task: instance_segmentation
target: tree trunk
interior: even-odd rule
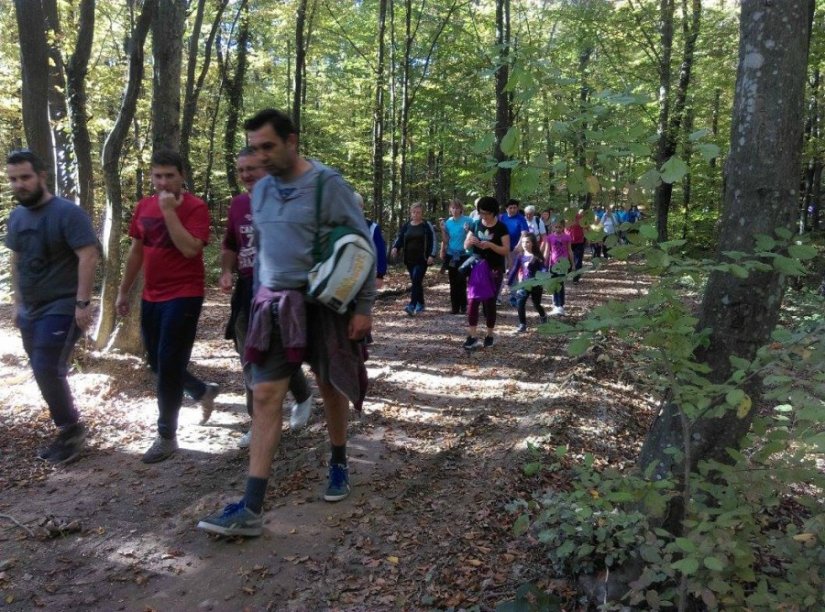
[[[236,44],[237,54],[234,73],[231,78],[226,77],[227,112],[224,136],[224,162],[228,185],[232,193],[239,193],[241,190],[237,180],[235,164],[238,146],[237,137],[240,113],[243,106],[243,85],[246,71],[248,48],[250,37],[248,5],[248,0],[242,0],[238,9],[237,18],[239,22],[239,27]]]
[[[508,160],[509,156],[502,151],[501,144],[513,122],[512,94],[506,90],[509,77],[510,49],[510,0],[496,0],[496,43],[499,50],[498,65],[495,75],[495,93],[496,105],[495,142],[494,157],[498,163]],[[501,207],[505,206],[510,198],[511,168],[497,167],[494,179],[494,188],[495,196]]]
[[[756,234],[772,234],[778,227],[793,229],[800,167],[805,79],[814,0],[791,0],[781,3],[744,0],[741,10],[739,60],[731,132],[731,149],[727,159],[723,215],[720,220],[720,240],[717,259],[725,262],[724,251],[753,252]],[[734,355],[749,360],[768,341],[776,323],[784,291],[784,276],[775,271],[752,273],[744,279],[723,272],[713,272],[709,278],[699,316],[697,330],[712,329],[708,345],[696,350],[695,359],[710,367],[710,381],[723,382],[731,373],[730,357]],[[654,474],[682,474],[685,468],[694,472],[700,460],[730,461],[725,449],[738,447],[754,416],[752,409],[744,417],[728,410],[722,418],[699,418],[684,432],[680,407],[668,402],[653,424],[640,454],[639,467],[643,470],[655,465]],[[679,534],[684,510],[680,498],[670,505],[666,527]],[[754,398],[753,405],[758,405],[758,381],[745,390]],[[667,453],[672,448],[687,450],[686,460]]]
[[[373,108],[373,128],[372,132],[373,146],[372,156],[373,160],[373,202],[372,219],[383,225],[384,207],[383,198],[384,164],[383,160],[384,152],[384,119],[385,57],[385,36],[386,28],[387,0],[379,0],[377,54],[374,103]]]
[[[134,308],[129,318],[133,321],[113,335],[116,320],[115,303],[121,272],[120,242],[122,235],[123,209],[120,175],[120,162],[126,137],[136,110],[144,69],[144,45],[158,0],[145,0],[142,11],[133,28],[130,40],[128,78],[120,109],[112,130],[107,137],[103,146],[102,157],[106,195],[106,210],[104,222],[103,248],[105,257],[101,312],[95,334],[96,345],[100,348],[108,345],[137,354],[141,349],[139,341],[135,344],[135,332],[137,328],[138,310]],[[139,296],[139,287],[135,287],[134,294]]]
[[[307,0],[300,0],[297,12],[296,20],[295,39],[295,56],[294,87],[292,93],[292,119],[296,129],[300,135],[301,129],[301,120],[303,81],[305,74],[306,49],[304,39],[307,8]]]
[[[47,180],[50,191],[55,192],[53,144],[48,105],[49,84],[48,53],[45,26],[45,17],[40,1],[14,0],[19,35],[22,88],[22,111],[27,147],[39,156],[50,170]]]
[[[167,149],[178,151],[180,147],[181,126],[180,122],[181,108],[180,102],[183,36],[188,0],[164,0],[158,3],[156,18],[152,22],[153,83],[152,102],[152,150]]]
[[[77,164],[78,184],[78,193],[81,206],[93,217],[95,206],[94,181],[94,172],[92,164],[92,148],[88,125],[86,79],[92,47],[95,25],[95,0],[82,0],[79,9],[78,36],[75,49],[66,66],[66,92],[69,108],[72,135]]]

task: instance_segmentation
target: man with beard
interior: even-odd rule
[[[46,185],[47,172],[44,163],[32,152],[23,150],[11,153],[7,158],[7,176],[14,195],[20,205],[13,210],[9,218],[6,245],[11,251],[16,326],[20,329],[24,347],[30,361],[34,376],[58,432],[52,443],[38,452],[39,458],[52,464],[69,463],[78,457],[84,445],[86,432],[72,397],[67,381],[69,359],[76,341],[92,322],[91,297],[98,254],[98,243],[88,215],[74,203],[51,194]]]
[[[360,342],[371,329],[376,275],[370,274],[354,300],[354,308],[342,315],[317,303],[304,301],[309,272],[314,263],[313,250],[316,230],[322,242],[336,225],[346,225],[370,241],[369,231],[353,191],[337,171],[298,154],[299,136],[291,119],[280,111],[266,108],[244,123],[249,145],[269,174],[256,183],[252,197],[252,212],[257,244],[256,281],[260,286],[256,294],[247,341],[266,348],[252,363],[254,413],[249,467],[244,498],[198,523],[198,528],[221,535],[254,537],[263,534],[263,505],[273,460],[282,433],[282,406],[291,376],[305,360],[311,364],[323,401],[331,450],[328,484],[322,498],[330,502],[342,501],[350,492],[346,445],[349,404],[363,399],[359,372],[364,366]],[[316,220],[316,203],[319,208],[320,224]]]

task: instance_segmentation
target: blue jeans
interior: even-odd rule
[[[413,265],[407,263],[407,267],[412,284],[411,295],[411,304],[414,306],[418,304],[424,306],[424,293],[423,280],[428,266],[425,262]]]
[[[562,282],[559,286],[557,290],[553,294],[553,298],[554,306],[559,307],[563,307],[565,304],[565,294],[564,283]],[[551,273],[551,277],[555,278],[565,276],[564,274]]]
[[[150,368],[157,376],[157,393],[159,413],[158,422],[158,432],[161,437],[170,439],[175,437],[184,390],[196,400],[200,399],[206,391],[206,385],[187,371],[187,367],[197,331],[197,325],[203,301],[203,297],[188,297],[159,302],[142,301],[141,310],[141,330]]]
[[[67,379],[70,357],[75,344],[80,335],[73,315],[48,315],[34,320],[19,316],[17,322],[20,329],[24,348],[29,358],[35,379],[49,410],[54,423],[58,428],[78,423],[79,414],[75,407]]]

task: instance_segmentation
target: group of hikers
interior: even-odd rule
[[[299,136],[290,117],[276,109],[263,109],[244,123],[248,145],[237,156],[237,172],[247,191],[231,200],[222,246],[220,290],[233,295],[225,337],[232,339],[243,363],[246,407],[253,423],[238,445],[249,448],[249,465],[243,497],[197,523],[199,529],[226,536],[257,536],[263,532],[263,506],[272,464],[283,428],[282,409],[288,391],[293,395],[290,429],[303,428],[310,416],[314,400],[301,364],[310,364],[322,400],[330,446],[328,479],[322,498],[333,503],[350,495],[347,447],[349,404],[359,409],[366,393],[365,347],[371,338],[373,302],[388,267],[381,227],[363,216],[363,200],[334,169],[299,154]],[[9,216],[6,243],[11,252],[15,320],[36,381],[58,432],[37,455],[55,466],[77,460],[84,447],[87,433],[67,383],[71,351],[93,319],[92,296],[100,246],[88,215],[73,202],[49,193],[46,166],[36,154],[20,149],[7,155],[7,177],[18,205]],[[131,242],[116,301],[118,315],[129,315],[132,291],[141,272],[140,328],[148,364],[155,376],[158,413],[156,436],[141,458],[144,463],[160,463],[178,452],[177,429],[184,392],[200,403],[203,424],[211,417],[220,386],[199,379],[187,370],[205,293],[204,248],[211,234],[207,204],[186,190],[183,160],[175,150],[157,150],[152,154],[150,175],[154,193],[135,204],[128,232]],[[440,255],[449,276],[451,313],[467,315],[466,350],[493,346],[499,293],[506,276],[519,317],[519,331],[526,330],[525,302],[531,299],[542,321],[546,320],[540,284],[523,290],[518,284],[547,269],[553,277],[580,269],[586,241],[578,214],[568,228],[561,215],[536,215],[532,205],[521,212],[517,201],[510,201],[501,216],[497,199],[487,196],[477,199],[472,216],[465,216],[461,201],[450,202],[450,217],[440,224]],[[374,272],[367,275],[344,312],[327,307],[306,296],[309,273],[317,262],[317,246],[342,225],[374,246]],[[416,203],[389,252],[392,258],[402,254],[412,282],[411,299],[405,310],[411,317],[425,310],[423,278],[439,251],[436,232]],[[564,286],[555,291],[552,315],[564,315]],[[487,326],[483,341],[476,337],[481,313]]]

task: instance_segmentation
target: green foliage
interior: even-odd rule
[[[569,354],[580,357],[597,344],[603,347],[626,345],[622,367],[645,376],[638,384],[660,393],[665,389],[685,420],[687,439],[665,451],[679,465],[689,451],[693,422],[731,412],[741,419],[753,417],[753,425],[740,450],[728,449],[730,462],[704,460],[686,482],[662,479],[661,475],[596,470],[590,457],[568,469],[569,491],[539,492],[530,500],[511,504],[510,509],[520,515],[513,533],[531,532],[544,544],[553,569],[570,578],[624,566],[640,568],[624,603],[635,609],[641,606],[657,609],[696,601],[711,609],[821,609],[825,604],[825,508],[821,499],[825,478],[819,467],[825,448],[825,323],[820,296],[796,291],[770,341],[751,360],[732,355],[730,376],[722,382],[711,382],[707,365],[694,359],[695,350],[707,343],[708,331],[696,329],[697,321],[686,299],[699,290],[709,274],[719,271],[741,277],[768,270],[796,276],[806,273],[803,264],[817,255],[817,249],[784,231],[753,237],[756,253],[727,252],[722,262],[689,259],[681,252],[687,245],[682,239],[655,245],[655,227],[643,225],[631,235],[629,243],[612,249],[617,256],[637,260],[639,272],[647,271],[659,277],[651,289],[623,303],[611,302],[598,307],[576,326],[552,320],[542,331],[569,336]],[[687,500],[683,532],[676,537],[654,525],[673,495]],[[534,455],[524,470],[529,475],[545,469],[562,472],[563,449],[550,460]],[[759,398],[749,396],[754,388],[762,389]]]

